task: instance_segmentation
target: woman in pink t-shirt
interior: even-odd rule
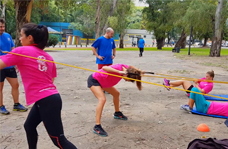
[[[96,124],[93,129],[93,132],[101,136],[107,136],[107,134],[103,129],[101,126],[101,119],[102,111],[106,101],[106,99],[105,95],[103,91],[105,91],[109,93],[113,96],[113,101],[115,109],[114,118],[117,119],[123,120],[127,120],[127,117],[122,114],[119,109],[119,96],[120,94],[117,89],[113,86],[117,84],[122,78],[96,72],[89,76],[87,83],[88,81],[88,88],[90,88],[93,93],[98,100],[99,101],[97,106],[96,113]],[[135,67],[122,64],[116,64],[114,65],[101,67],[103,68],[97,71],[101,72],[108,73],[120,76],[141,80],[141,74],[145,72],[143,72]],[[137,81],[136,84],[139,90],[143,89],[141,88],[141,82]],[[132,80],[126,79],[124,78],[125,81],[135,82]]]
[[[213,80],[214,76],[214,71],[212,70],[213,71],[208,71],[206,74],[205,78],[197,79],[199,80],[194,81],[194,82],[193,86],[192,83],[190,81],[184,80],[171,81],[166,79],[164,79],[164,83],[162,84],[168,89],[166,90],[170,90],[169,86],[173,87],[177,87],[182,85],[185,90],[190,90],[186,91],[188,96],[191,94],[189,94],[193,87],[194,87],[198,88],[201,93],[208,94],[213,88],[213,82],[207,82],[202,80]]]
[[[38,134],[36,128],[42,121],[49,135],[53,142],[58,148],[65,149],[77,149],[74,145],[66,139],[64,135],[61,117],[62,101],[60,96],[53,82],[55,77],[57,76],[55,63],[49,63],[44,61],[21,56],[16,55],[14,54],[19,54],[37,58],[45,60],[53,61],[53,58],[47,53],[43,50],[47,44],[48,38],[48,32],[47,27],[42,25],[38,25],[30,23],[23,25],[20,34],[20,41],[23,46],[15,48],[12,52],[13,54],[9,54],[0,57],[0,69],[9,66],[16,65],[20,72],[25,91],[27,105],[34,104],[25,122],[24,127],[26,132],[29,149],[37,149]]]

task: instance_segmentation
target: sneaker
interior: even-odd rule
[[[123,112],[115,112],[114,115],[114,119],[127,120],[129,119],[121,113]]]
[[[181,105],[180,109],[183,110],[188,111],[186,112],[191,112],[193,110],[188,106],[190,105]]]
[[[100,136],[105,137],[109,135],[103,130],[104,129],[100,126],[102,125],[95,125],[93,129],[93,131],[94,133],[99,135]]]
[[[3,105],[1,106],[0,107],[0,113],[6,115],[10,114],[10,112],[6,110],[5,106]]]
[[[24,107],[24,106],[19,103],[16,105],[14,105],[14,107],[13,111],[17,111],[24,112],[28,110],[28,109]]]
[[[169,92],[171,88],[167,87],[170,86],[169,82],[171,81],[164,78],[164,83],[163,84],[165,88],[166,88]]]

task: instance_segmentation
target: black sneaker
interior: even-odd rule
[[[93,129],[93,131],[94,133],[99,135],[103,137],[105,137],[109,135],[105,132],[101,126],[102,125],[95,125]]]
[[[114,119],[127,120],[129,119],[121,113],[123,112],[115,112],[114,115]]]

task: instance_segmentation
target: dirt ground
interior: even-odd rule
[[[148,84],[143,84],[143,90],[138,92],[136,85],[122,80],[116,87],[120,92],[120,109],[130,119],[127,121],[115,120],[113,117],[114,109],[111,95],[107,94],[107,101],[102,114],[102,125],[109,135],[108,137],[101,137],[93,133],[92,130],[95,123],[95,113],[97,100],[92,93],[87,87],[87,79],[91,72],[64,66],[57,65],[58,78],[54,81],[62,97],[63,102],[62,117],[63,124],[66,137],[79,148],[86,149],[185,149],[190,141],[203,136],[212,137],[219,139],[227,138],[227,128],[224,123],[225,119],[214,118],[190,114],[180,110],[180,105],[187,103],[188,99],[184,92],[176,90],[167,91],[165,88]],[[215,80],[222,81],[227,81],[227,71],[221,68],[209,66],[200,65],[190,59],[186,60],[178,59],[170,52],[157,51],[149,52],[144,52],[144,57],[138,57],[138,51],[117,51],[117,56],[113,63],[122,63],[132,65],[144,70],[153,71],[159,73],[197,78],[204,77],[206,71],[213,69],[216,74]],[[1,115],[0,120],[0,149],[23,149],[28,148],[23,124],[29,112],[14,112],[12,109],[13,102],[10,93],[10,87],[7,82],[4,87],[4,103],[6,107],[11,113],[10,115]],[[91,51],[51,51],[50,54],[55,61],[91,69],[96,70],[95,57]],[[52,143],[43,125],[41,123],[37,128],[39,134],[38,149],[52,149],[56,148]],[[215,84],[212,94],[223,94],[227,93],[227,84]],[[210,132],[206,133],[198,132],[196,128],[201,123],[205,123],[210,127]],[[22,83],[20,78],[20,99],[21,103],[25,104],[25,97]],[[147,77],[142,80],[160,84],[164,79]],[[33,106],[28,106],[29,110]]]

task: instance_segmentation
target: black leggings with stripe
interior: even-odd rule
[[[26,132],[29,149],[35,149],[37,148],[38,134],[36,128],[40,123],[42,121],[51,139],[55,145],[56,146],[61,149],[76,149],[76,147],[70,142],[65,138],[62,123],[61,116],[62,102],[61,98],[59,94],[56,94],[49,96],[40,100],[35,103],[30,112],[24,125],[25,130]]]

